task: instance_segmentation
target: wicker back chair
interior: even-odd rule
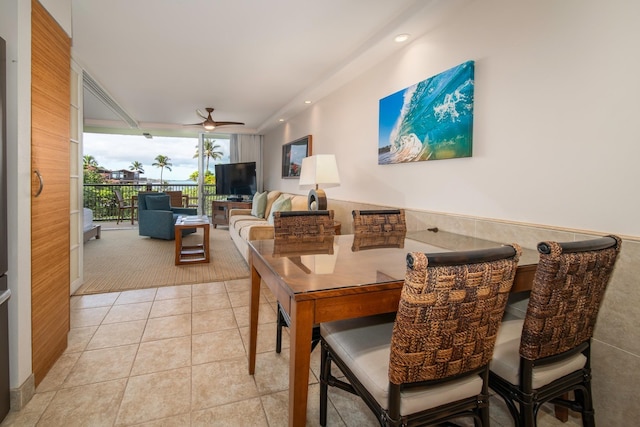
[[[432,425],[463,416],[473,416],[476,426],[489,424],[488,366],[514,278],[521,249],[516,244],[490,249],[429,255],[413,252],[407,255],[407,272],[396,317],[376,316],[325,323],[321,325],[322,354],[321,359],[320,424],[326,425],[328,385],[335,386],[360,396],[375,414],[382,425]],[[338,380],[331,372],[333,361],[349,381]]]
[[[490,385],[506,402],[517,426],[531,427],[536,425],[536,415],[541,405],[549,401],[581,413],[584,426],[595,426],[591,389],[590,344],[600,305],[613,270],[621,247],[621,240],[616,235],[570,243],[544,242],[537,245],[540,256],[525,318],[504,322],[499,334],[493,360],[491,364]],[[567,393],[575,391],[575,400],[567,401]]]
[[[274,212],[274,239],[277,241],[303,241],[308,238],[314,238],[320,236],[331,236],[335,235],[334,218],[334,210],[320,210],[318,211],[278,211]]]
[[[353,222],[353,226],[354,234],[375,234],[391,232],[406,232],[406,226],[405,211],[401,209],[388,210],[352,210]]]
[[[274,211],[274,250],[279,253],[288,252],[286,248],[301,249],[308,249],[309,244],[316,244],[323,248],[328,244],[333,251],[333,237],[335,233],[333,210],[320,210],[316,211]],[[282,328],[290,326],[290,316],[278,301],[278,308],[276,342],[276,352],[280,354],[282,345]],[[319,328],[316,324],[313,329],[311,352],[319,342]]]

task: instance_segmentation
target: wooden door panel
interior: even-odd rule
[[[69,147],[70,129],[70,41],[66,34],[37,1],[32,0],[32,9],[32,168],[40,173],[44,181],[44,189],[38,197],[32,197],[31,226],[32,238],[32,363],[37,386],[67,346],[67,336],[69,329],[69,293],[70,271],[69,217],[70,213]],[[34,174],[32,178],[32,195],[38,191],[39,183]]]

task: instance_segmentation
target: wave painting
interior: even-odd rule
[[[472,136],[474,89],[474,61],[468,61],[400,91],[381,99],[379,106],[379,131],[378,164],[388,164],[467,157],[472,157]]]

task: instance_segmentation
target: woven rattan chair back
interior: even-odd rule
[[[517,244],[494,249],[431,255],[413,252],[407,255],[407,271],[392,335],[389,369],[389,379],[392,384],[402,384],[442,379],[470,372],[486,366],[491,359],[498,329],[500,325],[514,278],[521,249]]]
[[[621,239],[615,235],[602,238],[570,243],[544,242],[538,245],[540,257],[535,276],[523,328],[520,347],[520,355],[525,359],[534,360],[563,353],[591,339],[601,303],[621,247]]]
[[[395,210],[352,210],[353,220],[353,226],[354,234],[376,234],[390,232],[406,232],[405,210],[401,209]]]
[[[274,240],[279,241],[303,241],[307,238],[314,238],[320,236],[331,236],[335,235],[334,219],[334,210],[325,210],[323,211],[280,211],[274,212]]]
[[[354,234],[352,246],[352,252],[363,250],[385,248],[403,248],[406,235],[406,231],[397,231],[399,232],[364,233]]]

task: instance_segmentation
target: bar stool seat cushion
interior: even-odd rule
[[[503,322],[500,327],[497,337],[492,360],[490,364],[490,370],[504,379],[513,384],[519,384],[519,373],[520,355],[519,350],[524,319],[517,319]],[[584,367],[587,359],[581,352],[566,360],[533,368],[532,383],[534,389],[539,388],[555,380],[578,370]]]
[[[390,344],[394,323],[393,315],[382,315],[351,319],[320,324],[321,334],[327,343],[332,347],[336,354],[358,378],[364,387],[368,389],[376,400],[384,409],[388,409]],[[480,376],[473,376],[426,388],[406,389],[401,392],[401,413],[414,413],[480,394],[482,390],[483,383]]]

